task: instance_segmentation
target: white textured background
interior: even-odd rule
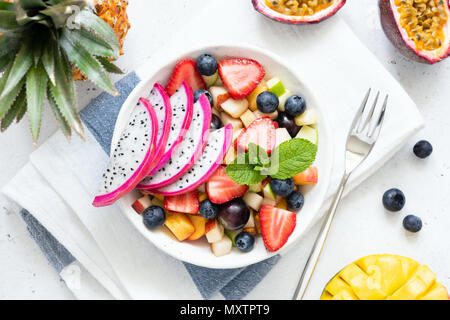
[[[450,288],[450,237],[448,231],[450,224],[450,150],[449,146],[450,116],[450,91],[448,85],[450,78],[450,59],[433,66],[419,64],[408,60],[397,53],[385,36],[379,24],[377,2],[373,0],[349,0],[339,14],[343,17],[363,43],[371,50],[402,85],[417,104],[426,121],[427,127],[419,133],[386,165],[342,202],[339,212],[311,286],[310,297],[317,297],[327,280],[344,265],[366,254],[381,253],[395,253],[409,256],[429,265],[436,273],[443,284]],[[49,265],[37,246],[30,238],[21,219],[11,212],[15,210],[0,194],[0,299],[72,299],[71,295],[53,268]],[[125,54],[119,61],[119,65],[128,72],[139,66],[143,58],[147,58],[178,30],[207,0],[161,0],[145,1],[148,8],[144,13],[141,8],[143,0],[131,0],[129,11],[132,27],[125,45]],[[292,294],[307,252],[293,249],[247,298],[254,299],[289,299]],[[34,149],[25,119],[20,125],[12,127],[5,133],[0,134],[0,189],[27,161],[29,155]],[[406,193],[407,203],[401,213],[389,213],[382,208],[381,199],[383,192],[390,187],[398,187]],[[434,153],[428,160],[419,160],[412,153],[412,147],[418,139],[429,139],[434,147]],[[405,214],[415,214],[421,217],[424,223],[422,231],[417,234],[410,234],[403,230],[401,223]],[[88,82],[79,85],[80,106],[84,106],[97,92]],[[41,142],[56,131],[56,126],[49,111],[45,113],[41,137]],[[293,261],[298,262],[298,269],[292,269]],[[312,235],[303,241],[312,243]],[[142,33],[146,34],[146,41],[142,41]]]

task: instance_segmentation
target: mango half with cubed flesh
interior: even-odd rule
[[[436,281],[436,276],[426,265],[422,265],[412,259],[406,257],[395,255],[386,254],[382,255],[372,255],[364,257],[350,264],[340,271],[326,286],[320,300],[449,300],[447,289],[441,284]]]
[[[419,62],[432,64],[440,61],[449,56],[450,52],[450,17],[449,0],[379,0],[380,16],[383,29],[388,38],[399,50],[403,55],[411,59]]]

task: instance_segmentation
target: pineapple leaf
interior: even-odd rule
[[[58,49],[55,53],[56,60],[55,61],[55,81],[57,85],[49,84],[50,93],[55,102],[61,114],[70,126],[76,132],[84,139],[84,136],[82,124],[76,109],[76,100],[73,79],[68,79],[68,68],[71,68],[65,62],[62,51],[61,53]]]
[[[26,10],[43,8],[47,7],[47,6],[43,0],[20,0],[18,1],[21,7]]]
[[[7,94],[3,97],[0,98],[0,120],[7,113],[16,99],[25,82],[25,77],[20,80],[19,84],[15,87]]]
[[[11,53],[16,52],[19,46],[19,42],[17,38],[11,37],[9,37],[4,35],[0,37],[0,56]]]
[[[10,66],[11,58],[9,55],[4,55],[6,56],[0,57],[0,72],[2,72],[5,67],[7,67],[9,64]]]
[[[17,23],[16,18],[16,13],[12,11],[6,10],[0,10],[0,32],[2,33],[6,33],[13,30],[20,28],[20,25]]]
[[[6,83],[1,93],[0,98],[1,99],[3,98],[13,90],[23,78],[33,63],[33,56],[31,43],[30,39],[26,39],[23,43],[21,47],[14,60],[11,71],[9,75]]]
[[[51,36],[44,47],[41,59],[42,63],[47,74],[49,78],[53,85],[56,85],[55,78],[55,60],[54,55],[55,45],[55,41]]]
[[[29,71],[26,78],[26,93],[30,126],[33,139],[35,143],[37,142],[39,135],[42,116],[42,112],[45,99],[46,95],[47,84],[48,80],[46,72],[41,63],[40,62],[37,66],[33,66]]]
[[[70,61],[90,80],[106,91],[113,95],[119,95],[108,75],[104,70],[102,66],[86,49],[79,45],[72,43],[63,33],[59,41],[60,45],[65,51]]]
[[[60,110],[50,91],[50,87],[48,87],[47,100],[48,98],[49,104],[57,122],[59,125],[62,131],[66,137],[69,141],[70,142],[71,135],[72,133],[71,128],[60,111]]]
[[[26,95],[24,90],[25,98],[25,100],[18,112],[16,118],[16,123],[19,123],[22,119],[26,113],[27,110]]]
[[[99,36],[103,38],[113,48],[115,52],[119,52],[120,49],[118,40],[116,35],[113,29],[109,25],[90,10],[82,10],[75,18],[74,22],[81,25],[83,27],[94,32]]]
[[[107,72],[111,73],[120,74],[124,74],[124,72],[122,70],[107,59],[103,57],[96,57],[102,65]]]
[[[118,58],[119,52],[114,50],[106,41],[94,34],[85,29],[81,29],[70,31],[64,28],[63,33],[72,43],[82,46],[89,52],[93,55],[105,57]]]
[[[49,17],[50,17],[54,25],[57,29],[63,28],[66,24],[68,18],[82,9],[86,6],[86,0],[68,0],[63,2],[50,6],[43,10],[40,10],[40,13]]]
[[[19,95],[10,109],[4,117],[1,122],[1,126],[0,127],[2,132],[6,130],[12,123],[22,109],[26,109],[26,97],[25,90],[21,90],[21,91]]]
[[[0,10],[6,10],[13,11],[14,7],[14,4],[10,2],[0,1]]]

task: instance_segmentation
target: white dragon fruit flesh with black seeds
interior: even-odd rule
[[[170,98],[171,116],[171,123],[164,151],[158,162],[155,159],[155,165],[149,173],[149,176],[155,173],[171,158],[172,154],[176,151],[183,139],[191,123],[193,114],[193,95],[192,88],[184,82],[182,84]]]
[[[168,196],[176,195],[188,192],[195,189],[207,181],[212,174],[216,171],[217,167],[221,165],[224,157],[230,146],[232,141],[233,130],[231,124],[229,124],[225,127],[211,132],[209,136],[208,142],[200,158],[196,162],[194,166],[175,182],[163,188],[152,190],[153,193]]]
[[[108,166],[104,173],[100,188],[99,194],[94,200],[93,205],[98,207],[110,205],[133,189],[148,173],[153,159],[157,133],[157,122],[156,115],[151,105],[142,99],[141,102],[135,106],[129,118],[127,125],[123,131],[117,143],[112,149]]]
[[[191,124],[178,148],[167,163],[152,175],[144,179],[137,187],[145,190],[164,187],[174,182],[192,167],[200,156],[208,140],[211,118],[211,107],[207,98],[204,94],[194,105],[193,112],[193,118]]]

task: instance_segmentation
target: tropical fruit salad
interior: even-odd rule
[[[317,184],[319,171],[314,165],[318,140],[316,112],[299,93],[291,92],[279,77],[267,75],[263,66],[257,61],[243,57],[218,60],[206,53],[193,60],[185,59],[177,63],[165,87],[156,83],[146,98],[140,98],[132,111],[126,127],[112,151],[110,162],[103,176],[100,193],[94,200],[94,206],[110,205],[136,187],[142,195],[131,207],[142,216],[144,225],[150,230],[167,227],[179,241],[203,240],[209,242],[213,255],[224,256],[235,248],[243,252],[251,251],[260,235],[268,251],[275,252],[284,246],[296,226],[297,216],[304,205],[303,186]]]

